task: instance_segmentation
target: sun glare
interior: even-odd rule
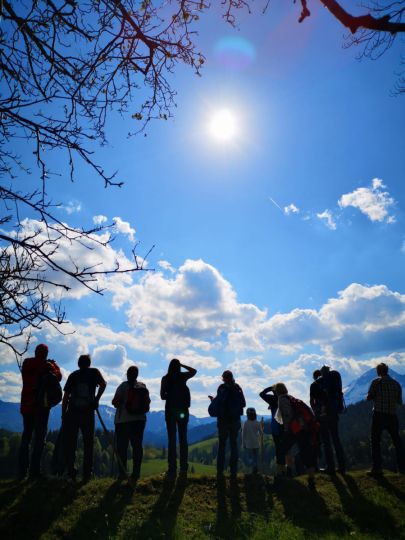
[[[236,118],[234,114],[230,110],[226,109],[222,109],[214,113],[209,123],[209,131],[212,137],[218,141],[223,142],[227,142],[233,140],[237,134],[238,128]]]

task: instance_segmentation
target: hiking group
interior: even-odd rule
[[[106,388],[106,382],[98,369],[91,367],[90,355],[81,355],[78,360],[78,369],[69,375],[62,392],[60,384],[62,374],[56,362],[48,359],[48,346],[41,344],[35,348],[35,357],[24,360],[22,367],[21,413],[23,418],[23,431],[19,456],[19,477],[39,478],[42,451],[45,443],[50,409],[62,401],[62,424],[60,439],[67,474],[73,481],[77,475],[75,464],[77,442],[80,429],[83,439],[83,481],[87,481],[92,477],[95,418],[100,399]],[[271,412],[270,431],[274,442],[276,463],[275,484],[292,475],[294,469],[306,468],[309,489],[315,488],[315,471],[320,470],[328,474],[345,473],[346,467],[344,451],[339,436],[339,415],[345,411],[341,377],[337,371],[325,366],[314,372],[310,392],[310,406],[288,393],[286,385],[280,382],[264,389],[259,395],[267,404]],[[222,478],[226,467],[226,447],[229,439],[229,467],[231,480],[236,478],[239,458],[239,435],[242,430],[242,446],[246,449],[253,473],[258,473],[260,450],[263,446],[263,419],[259,423],[254,407],[246,409],[247,418],[242,427],[241,420],[246,403],[242,388],[236,382],[231,371],[225,370],[215,396],[209,395],[208,414],[217,419],[218,436],[217,475]],[[133,365],[127,369],[126,380],[117,387],[111,404],[116,408],[115,419],[114,449],[119,467],[119,480],[127,480],[133,487],[140,476],[143,453],[143,437],[151,401],[147,386],[138,380],[139,368]],[[185,478],[188,472],[188,446],[187,433],[191,400],[187,381],[196,375],[196,370],[173,359],[169,364],[167,374],[161,379],[160,398],[165,401],[165,419],[168,443],[166,479],[173,480],[177,475],[177,435],[179,443],[179,476]],[[399,432],[397,409],[402,402],[402,390],[400,384],[388,375],[388,366],[382,363],[377,366],[377,377],[371,384],[366,398],[374,403],[371,427],[372,475],[382,475],[380,443],[382,432],[388,430],[396,451],[398,472],[405,473],[405,459]],[[127,473],[128,446],[132,447],[132,474]],[[292,449],[295,445],[299,451],[293,458]],[[318,469],[322,458],[325,465],[324,469]],[[31,455],[30,446],[33,438]]]

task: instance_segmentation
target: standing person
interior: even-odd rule
[[[191,378],[195,376],[197,372],[194,368],[181,364],[178,359],[172,359],[169,365],[167,374],[162,378],[160,394],[162,400],[165,400],[165,418],[168,437],[168,465],[167,478],[171,479],[175,478],[177,471],[176,436],[178,430],[180,453],[180,473],[183,477],[187,476],[188,468],[188,448],[187,431],[189,416],[189,410],[191,402],[190,391],[186,383]],[[187,370],[182,373],[181,368]]]
[[[21,405],[20,409],[23,419],[23,430],[19,455],[19,475],[20,479],[24,479],[28,471],[30,479],[40,478],[40,463],[46,436],[50,409],[47,403],[43,402],[40,398],[39,392],[41,385],[41,381],[46,374],[53,374],[58,383],[63,379],[59,368],[54,360],[47,360],[48,354],[48,347],[44,344],[40,344],[35,348],[35,357],[25,359],[23,363],[21,372],[23,385],[21,395]],[[29,456],[29,449],[31,440],[34,434],[34,441],[30,460]]]
[[[246,410],[247,420],[243,423],[242,436],[242,442],[243,448],[247,449],[249,456],[249,460],[252,465],[252,473],[256,474],[258,471],[258,457],[262,432],[262,428],[261,423],[257,420],[257,416],[255,408],[250,407]]]
[[[271,432],[274,444],[276,457],[277,469],[277,475],[283,475],[292,476],[292,457],[289,451],[286,456],[281,443],[284,430],[284,426],[275,419],[278,408],[278,398],[274,391],[274,387],[271,386],[264,389],[259,395],[269,406],[268,408],[271,412]],[[285,468],[285,463],[288,466]]]
[[[84,450],[83,463],[83,482],[90,481],[93,467],[93,455],[95,420],[95,411],[98,407],[100,399],[106,387],[106,383],[99,370],[91,367],[91,358],[88,354],[79,356],[78,363],[79,369],[70,374],[65,385],[62,406],[63,434],[68,475],[73,481],[76,477],[75,461],[78,433],[80,428],[82,433]]]
[[[326,464],[326,468],[322,472],[333,475],[335,472],[335,463],[332,446],[332,443],[335,451],[338,468],[338,472],[344,474],[346,470],[344,453],[339,434],[339,414],[344,410],[342,386],[341,375],[336,371],[331,369],[327,366],[323,366],[320,370],[321,373],[311,385],[310,390],[310,402],[316,418],[320,425],[320,436],[323,447]]]
[[[246,405],[245,397],[241,388],[235,381],[231,371],[225,370],[222,375],[223,383],[218,387],[216,397],[208,396],[211,402],[209,409],[209,414],[217,418],[218,436],[219,440],[217,460],[217,474],[222,475],[224,471],[226,443],[229,437],[230,449],[230,472],[231,478],[235,479],[237,475],[238,449],[237,441],[239,432],[241,428],[241,422],[240,418],[243,413],[243,409]]]
[[[120,384],[116,390],[112,403],[116,409],[115,420],[115,432],[120,471],[119,478],[121,480],[126,478],[128,445],[131,444],[132,450],[132,458],[133,464],[132,473],[129,479],[129,484],[135,484],[140,476],[140,472],[143,455],[143,436],[146,423],[146,412],[148,412],[150,407],[150,400],[149,393],[144,383],[138,381],[138,375],[139,371],[137,366],[133,365],[128,368],[127,373],[127,381]]]
[[[288,394],[288,390],[284,383],[278,383],[273,387],[274,391],[278,398],[278,410],[275,417],[283,424],[284,430],[281,443],[283,452],[287,453],[295,443],[298,447],[301,458],[306,468],[308,476],[308,487],[315,490],[315,478],[314,478],[316,462],[316,437],[317,425],[312,411],[304,402]]]
[[[369,472],[370,475],[382,475],[382,465],[380,443],[383,430],[387,430],[390,435],[395,448],[398,470],[400,473],[405,474],[405,458],[402,444],[399,432],[399,427],[397,413],[398,406],[402,404],[402,389],[399,383],[388,375],[388,366],[384,363],[380,363],[376,368],[378,378],[374,379],[371,384],[367,396],[367,400],[373,401],[373,412],[371,430],[372,469]]]

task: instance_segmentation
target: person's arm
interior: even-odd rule
[[[284,428],[284,429],[288,431],[288,426],[291,421],[294,417],[293,410],[290,402],[287,396],[285,395],[284,395],[279,397],[278,401],[279,411],[280,412]]]
[[[371,401],[375,399],[376,395],[376,386],[378,382],[379,381],[374,380],[371,384],[368,391],[367,398],[365,398],[369,401]]]
[[[51,371],[57,378],[59,382],[62,380],[62,374],[60,369],[55,360],[48,360],[47,362],[49,363]]]
[[[243,391],[241,387],[239,387],[240,392],[241,396],[241,404],[243,408],[246,407],[246,402],[245,397]]]
[[[184,368],[185,369],[187,373],[184,373],[186,380],[187,380],[195,376],[197,372],[197,370],[193,368],[180,363],[180,367]]]
[[[67,411],[69,399],[69,395],[65,390],[64,392],[61,406],[61,410],[62,418],[64,417]]]
[[[99,403],[100,399],[104,392],[106,388],[107,384],[106,382],[99,371],[97,369],[98,374],[98,378],[97,382],[98,388],[97,393],[95,397],[95,408],[98,408]]]
[[[117,388],[114,396],[112,400],[112,404],[115,408],[119,408],[120,404],[121,406],[122,398],[122,385],[120,384]]]
[[[161,382],[160,395],[162,400],[166,400],[167,398],[167,380],[165,376],[163,378],[162,376]]]

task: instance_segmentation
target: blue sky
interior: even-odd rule
[[[78,289],[65,301],[72,334],[64,337],[49,328],[35,334],[33,343],[45,340],[67,375],[81,353],[89,351],[108,379],[107,403],[130,361],[137,363],[152,392],[154,410],[163,407],[157,393],[169,359],[176,356],[198,368],[198,378],[191,383],[194,397],[191,412],[206,416],[207,396],[215,390],[223,369],[232,368],[252,404],[264,410],[256,394],[269,384],[283,379],[293,393],[306,398],[312,370],[325,363],[341,370],[345,384],[383,358],[399,371],[405,373],[405,230],[404,225],[405,97],[391,95],[401,56],[397,45],[377,61],[356,60],[356,48],[342,49],[344,29],[323,9],[314,4],[311,17],[298,25],[299,10],[279,1],[264,16],[241,14],[239,31],[231,28],[214,12],[202,19],[198,42],[207,59],[201,78],[180,65],[170,81],[178,93],[174,119],[150,123],[145,136],[125,137],[137,124],[131,117],[110,116],[107,132],[109,146],[97,149],[98,161],[125,181],[124,188],[105,188],[87,167],[78,163],[75,184],[70,182],[59,155],[49,157],[61,166],[62,177],[50,180],[49,195],[64,203],[59,216],[73,226],[86,225],[116,219],[116,240],[108,252],[91,253],[92,261],[129,257],[133,241],[140,241],[140,255],[155,245],[147,264],[156,271],[108,280],[109,292],[99,298]],[[231,110],[239,129],[235,137],[224,145],[206,129],[216,112],[225,108]],[[5,352],[0,367],[1,399],[18,400],[19,376],[12,357]],[[25,183],[36,182],[36,177],[19,179]]]

